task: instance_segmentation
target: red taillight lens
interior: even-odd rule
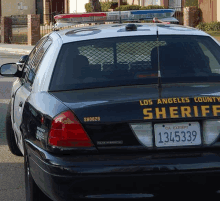
[[[69,147],[89,147],[93,146],[93,144],[85,131],[80,123],[71,111],[67,111],[60,114],[53,119],[51,127],[49,134],[49,144],[54,146]]]

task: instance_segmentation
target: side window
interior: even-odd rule
[[[38,52],[37,50],[37,52],[32,60],[31,62],[30,60],[30,64],[31,68],[33,68],[36,74],[39,65],[45,53],[49,47],[52,43],[52,41],[49,37],[40,48]]]
[[[31,52],[29,56],[28,64],[30,62],[31,62],[34,56],[43,43],[47,40],[47,37],[46,37],[44,38],[43,38],[40,40],[38,42]]]
[[[44,55],[49,47],[52,43],[52,40],[50,38],[46,38],[46,41],[44,38],[43,42],[38,43],[41,44],[38,46],[37,44],[36,49],[38,50],[36,50],[34,55],[31,55],[31,57],[25,67],[26,69],[27,67],[26,76],[26,82],[30,85],[32,85],[33,82],[38,69],[38,67]]]
[[[44,42],[47,38],[42,38],[42,39],[38,41],[38,42],[29,55],[28,61],[27,61],[25,66],[24,67],[21,79],[22,82],[25,82],[25,78],[26,74],[28,71],[28,65],[33,58],[35,54],[38,50],[40,47]]]

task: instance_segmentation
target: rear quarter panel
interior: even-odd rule
[[[56,115],[64,111],[68,110],[68,109],[63,103],[59,101],[54,97],[46,92],[42,92],[38,93],[32,93],[29,97],[25,103],[23,112],[21,128],[22,132],[23,132],[24,138],[29,140],[33,143],[39,147],[44,149],[48,149],[47,140],[52,120]]]

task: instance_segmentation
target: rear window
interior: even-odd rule
[[[154,36],[138,36],[98,39],[69,43],[63,45],[59,54],[53,74],[50,86],[50,91],[65,90],[80,89],[104,87],[129,85],[150,84],[156,84],[158,81],[158,69],[160,69],[162,83],[181,82],[207,82],[220,81],[220,63],[218,55],[220,55],[220,47],[210,37],[204,36],[159,36],[159,40]]]

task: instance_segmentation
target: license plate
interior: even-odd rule
[[[170,123],[156,124],[154,125],[155,137],[155,143],[157,147],[179,146],[201,145],[201,139],[200,126],[199,122],[181,122],[179,123]]]

